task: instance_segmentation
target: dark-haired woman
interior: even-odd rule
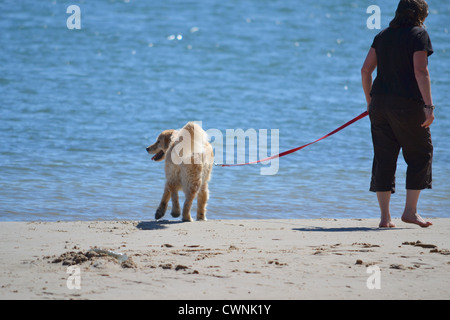
[[[423,0],[400,0],[394,19],[390,23],[389,27],[383,30],[375,37],[361,70],[362,84],[366,98],[369,112],[374,153],[370,191],[376,192],[381,212],[380,227],[396,227],[391,220],[389,207],[391,194],[395,192],[395,174],[398,155],[401,148],[407,166],[406,187],[407,191],[405,208],[402,217],[402,221],[416,224],[422,227],[429,227],[432,223],[424,220],[417,212],[417,205],[421,189],[431,189],[432,176],[431,171],[433,148],[429,126],[434,122],[434,108],[431,93],[430,77],[428,70],[428,58],[433,52],[430,38],[424,27],[424,21],[428,14],[428,4]],[[372,85],[372,73],[377,67],[377,75]]]

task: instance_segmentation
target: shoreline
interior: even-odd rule
[[[450,299],[450,245],[449,241],[450,218],[432,218],[433,226],[425,229],[393,219],[398,227],[390,229],[378,228],[379,219],[275,219],[253,220],[214,220],[186,223],[174,220],[152,221],[72,221],[50,222],[0,222],[2,233],[0,268],[0,299],[71,299],[230,300],[369,299]],[[127,258],[125,262],[118,262],[121,258],[115,254],[124,254]]]

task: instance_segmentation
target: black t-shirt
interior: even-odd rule
[[[411,98],[418,101],[423,101],[422,97],[415,78],[413,62],[413,54],[417,51],[427,51],[429,57],[433,52],[431,42],[428,33],[424,28],[416,27],[392,28],[388,27],[375,36],[372,46],[376,51],[377,61],[377,74],[372,87],[371,95],[390,95]]]

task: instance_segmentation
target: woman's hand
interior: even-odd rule
[[[430,126],[433,122],[435,117],[434,116],[434,111],[432,109],[428,108],[424,108],[425,115],[426,119],[425,120],[421,126],[422,127],[427,128],[431,127]]]

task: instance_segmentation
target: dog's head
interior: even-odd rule
[[[166,153],[170,146],[172,142],[172,140],[175,135],[176,131],[172,129],[170,130],[166,130],[161,133],[158,137],[156,142],[148,147],[146,149],[149,154],[154,154],[154,155],[151,160],[157,161],[161,161],[165,159]]]

